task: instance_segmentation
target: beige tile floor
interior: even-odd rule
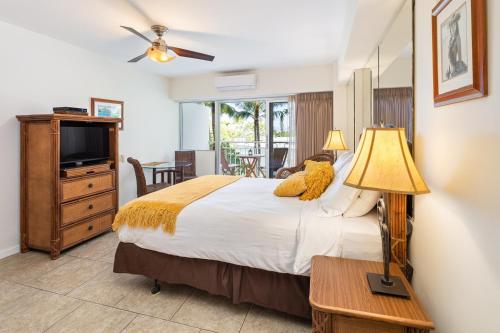
[[[261,333],[310,332],[310,322],[248,304],[235,305],[223,297],[212,296],[189,287],[163,285],[160,294],[151,295],[150,290],[152,282],[145,277],[112,273],[114,254],[118,241],[114,233],[108,233],[64,253],[58,260],[52,261],[47,254],[34,251],[5,258],[0,261],[0,332],[65,332],[110,332],[145,333],[154,332],[191,333],[224,332]]]

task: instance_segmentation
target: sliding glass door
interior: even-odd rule
[[[282,167],[292,165],[294,158],[293,141],[295,124],[294,123],[293,110],[286,97],[269,99],[248,99],[221,101],[191,102],[180,103],[180,135],[181,149],[195,150],[197,158],[197,175],[219,173],[217,174],[240,175],[251,177],[274,177],[278,169]],[[203,168],[203,172],[198,171]]]
[[[289,156],[291,152],[291,125],[290,110],[288,101],[273,101],[269,103],[270,116],[273,117],[269,123],[269,161],[267,173],[273,179],[278,169],[282,167],[288,166]]]
[[[268,144],[266,127],[267,119],[267,106],[265,100],[238,100],[238,101],[219,102],[219,136],[220,160],[220,173],[225,174],[236,174],[251,177],[267,177],[266,165],[268,148]]]

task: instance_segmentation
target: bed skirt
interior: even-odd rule
[[[274,272],[216,261],[175,256],[140,248],[134,244],[120,242],[115,255],[114,268],[114,273],[126,273],[142,275],[169,284],[184,284],[205,291],[213,295],[220,295],[229,298],[236,304],[246,302],[293,315],[306,318],[311,318],[311,309],[309,303],[309,277]]]

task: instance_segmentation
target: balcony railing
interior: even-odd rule
[[[267,176],[268,172],[268,168],[266,166],[266,157],[269,152],[268,142],[264,141],[221,141],[221,152],[224,156],[228,164],[234,167],[234,173],[237,175],[245,175],[245,169],[242,164],[241,156],[253,155],[257,155],[261,156],[256,167],[259,169],[257,173],[259,177]],[[273,148],[289,148],[289,142],[273,142]],[[283,166],[287,166],[286,161]],[[270,160],[272,160],[271,156]]]

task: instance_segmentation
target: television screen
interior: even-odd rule
[[[60,133],[60,164],[79,164],[87,162],[98,162],[109,158],[109,128],[98,124],[92,124],[86,123],[84,124],[72,122],[61,122]]]

